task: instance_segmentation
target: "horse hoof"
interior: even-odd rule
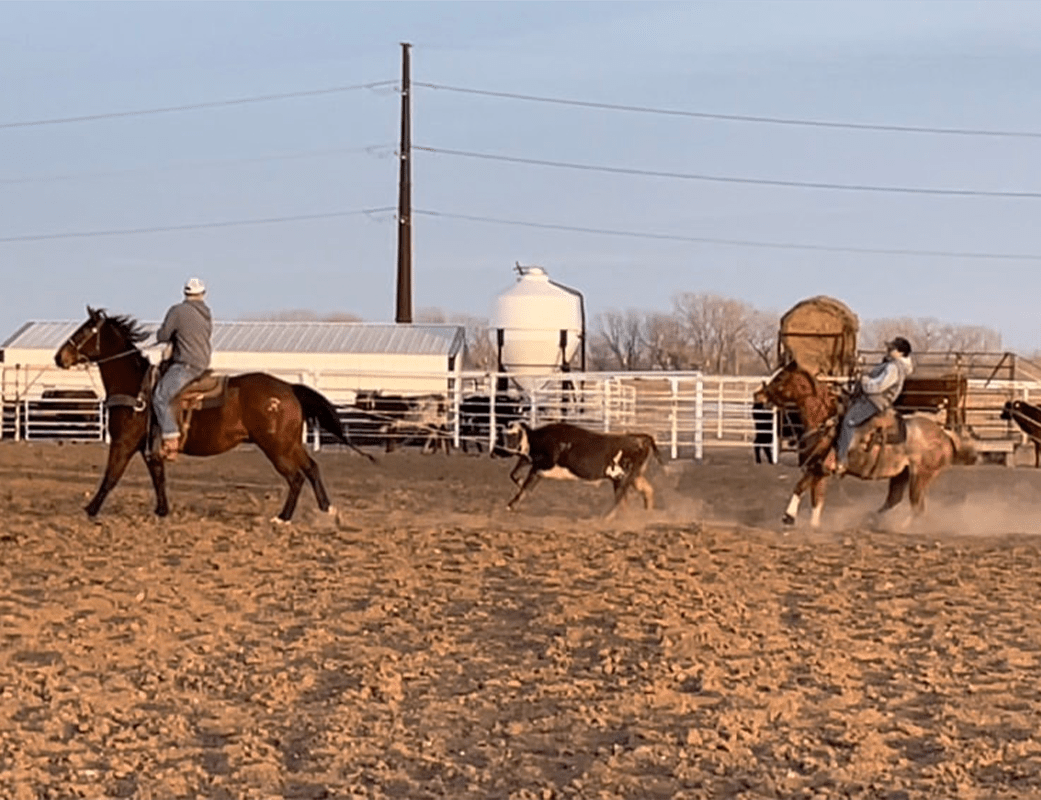
[[[794,517],[790,513],[785,513],[782,517],[782,523],[786,526],[794,526],[796,521]]]
[[[289,525],[291,520],[285,520],[278,516],[270,518],[270,523],[281,526],[282,525]]]

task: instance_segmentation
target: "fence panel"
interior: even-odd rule
[[[363,447],[431,447],[450,444],[467,451],[488,452],[494,448],[498,432],[517,419],[535,426],[561,420],[599,431],[640,430],[654,435],[665,457],[702,459],[707,448],[751,447],[755,434],[751,397],[763,378],[710,376],[699,373],[559,373],[526,377],[523,388],[505,374],[482,372],[396,375],[394,386],[407,386],[410,377],[424,392],[365,392],[343,387],[377,382],[378,375],[328,370],[283,375],[287,380],[304,382],[326,395],[335,406],[354,443]],[[97,441],[107,437],[107,414],[102,400],[70,394],[83,388],[62,389],[65,371],[41,369],[39,384],[60,397],[23,396],[3,401],[3,438],[54,439]],[[309,430],[305,439],[317,448],[335,443],[335,439],[325,432]],[[445,386],[444,392],[429,392],[432,379]],[[73,386],[82,387],[84,376],[79,376]]]

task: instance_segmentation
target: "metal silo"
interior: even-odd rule
[[[491,317],[495,340],[499,370],[508,373],[524,388],[533,388],[538,381],[526,376],[544,375],[574,369],[585,370],[585,320],[584,301],[580,292],[550,280],[544,268],[517,264],[518,278],[514,285],[497,296],[494,302]]]

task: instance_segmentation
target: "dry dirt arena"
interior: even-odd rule
[[[1041,798],[1041,470],[989,466],[952,468],[932,487],[930,516],[921,526],[880,528],[867,514],[884,496],[885,485],[847,478],[831,491],[823,532],[783,532],[777,522],[797,472],[792,465],[755,466],[748,451],[709,455],[706,463],[651,468],[661,507],[647,515],[634,503],[612,524],[598,519],[610,501],[608,487],[545,481],[510,515],[509,462],[481,456],[391,453],[374,466],[345,451],[317,455],[339,513],[321,516],[308,489],[289,528],[267,522],[281,507],[284,485],[261,455],[250,448],[208,460],[184,460],[170,469],[171,517],[157,522],[144,465],[134,463],[94,524],[80,510],[100,478],[102,446],[7,443],[0,445],[0,798],[432,798],[525,800],[647,798]]]

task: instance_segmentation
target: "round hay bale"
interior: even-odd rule
[[[812,375],[847,376],[856,365],[859,319],[842,301],[826,296],[817,296],[799,302],[781,317],[778,346],[781,363],[786,364],[793,361]]]

